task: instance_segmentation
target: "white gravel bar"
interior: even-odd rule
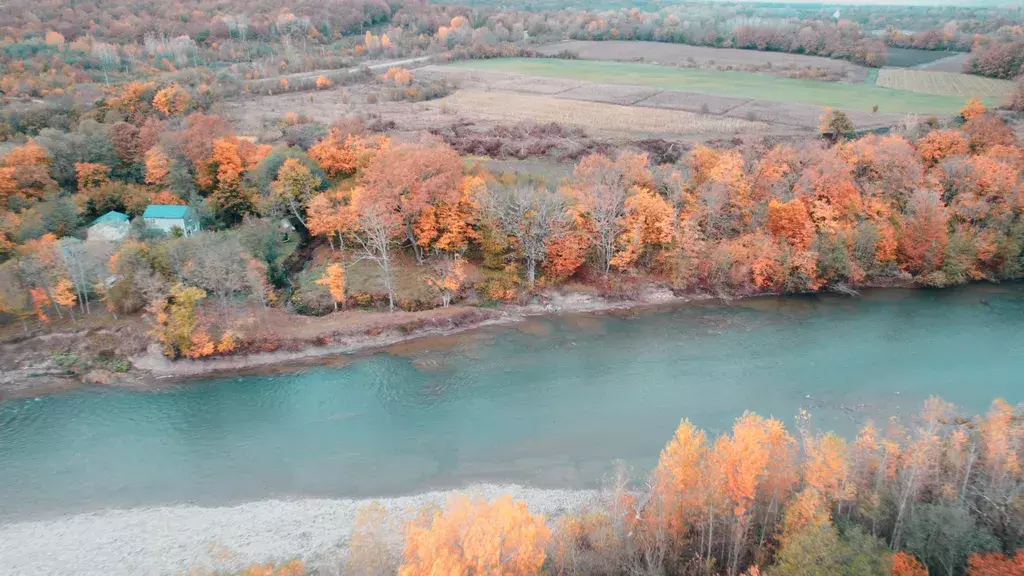
[[[483,484],[454,492],[431,492],[412,496],[367,500],[316,499],[259,501],[233,506],[207,508],[188,505],[104,511],[72,515],[52,520],[17,522],[0,525],[0,575],[91,575],[102,576],[155,575],[240,570],[253,564],[301,557],[310,569],[338,565],[360,508],[375,500],[399,518],[428,504],[442,505],[456,493],[491,499],[507,494],[527,502],[531,511],[553,517],[597,503],[597,491],[537,489],[520,486]]]

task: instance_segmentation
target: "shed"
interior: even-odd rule
[[[130,228],[129,217],[125,214],[115,211],[111,211],[96,219],[90,224],[87,231],[87,238],[91,241],[100,241],[117,242],[122,240],[128,235]]]
[[[143,218],[148,228],[157,229],[169,234],[176,228],[180,229],[187,237],[199,231],[199,224],[193,210],[189,206],[173,205],[149,205],[143,214]]]

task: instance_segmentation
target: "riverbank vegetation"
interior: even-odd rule
[[[2,17],[0,137],[6,140],[0,162],[0,305],[9,343],[58,329],[94,331],[121,340],[88,360],[84,350],[47,350],[54,357],[79,357],[74,366],[123,367],[152,340],[172,359],[252,353],[331,343],[353,310],[386,311],[541,302],[554,290],[572,289],[608,299],[631,300],[646,290],[725,297],[823,290],[851,293],[864,284],[937,286],[1018,278],[1022,272],[1021,154],[1008,114],[973,103],[954,118],[913,117],[887,133],[861,134],[843,113],[829,110],[822,118],[822,137],[763,134],[772,105],[729,119],[698,94],[676,94],[662,114],[677,114],[679,139],[596,137],[580,126],[461,123],[447,98],[436,109],[452,121],[402,130],[378,113],[377,103],[413,103],[443,98],[456,87],[416,65],[462,59],[541,55],[533,48],[567,38],[645,40],[825,56],[876,66],[884,62],[885,44],[960,49],[967,34],[977,50],[1012,45],[1017,19],[1003,9],[917,13],[911,8],[882,10],[905,36],[875,34],[884,18],[855,7],[847,18],[819,7],[712,5],[583,11],[529,4],[519,8],[346,1],[328,10],[309,2],[211,5],[191,2],[128,7],[118,0],[102,0],[67,8],[57,3],[14,3]],[[299,90],[310,103],[324,94],[339,94],[345,110],[321,122],[292,107],[255,124],[226,110]],[[149,206],[185,206],[189,229],[162,228],[143,216]],[[775,77],[714,71],[721,82]],[[731,126],[743,129],[744,139],[709,139]],[[491,162],[511,159],[537,162],[504,169]],[[288,319],[326,317],[317,328]],[[857,104],[880,116],[886,103]],[[944,42],[921,41],[938,27]],[[700,112],[668,112],[678,105]]]
[[[606,485],[598,505],[553,518],[532,514],[525,504],[507,497],[491,501],[454,497],[446,507],[422,510],[403,528],[376,503],[364,507],[342,564],[344,573],[415,576],[433,574],[620,574],[889,576],[1018,576],[1024,573],[1024,411],[997,399],[985,416],[964,419],[951,404],[932,397],[917,416],[880,425],[868,423],[853,440],[814,430],[808,414],[800,414],[792,430],[781,421],[746,412],[727,431],[713,436],[684,419],[662,452],[656,468],[640,483],[621,467]],[[301,564],[295,561],[281,566],[257,566],[244,574],[303,574]]]
[[[187,113],[187,97],[130,89],[115,105],[135,121],[107,125],[85,120],[74,133],[47,131],[3,156],[0,185],[5,191],[3,289],[7,311],[32,310],[38,322],[70,321],[101,308],[116,318],[144,313],[156,341],[171,358],[275,350],[289,339],[289,328],[262,324],[271,308],[312,316],[353,309],[420,310],[460,302],[520,302],[568,282],[591,286],[606,297],[629,299],[651,283],[681,294],[700,293],[724,297],[823,290],[850,292],[860,285],[909,284],[945,286],[980,280],[1015,279],[1024,271],[1024,195],[1020,191],[1022,165],[1019,142],[1001,117],[972,100],[953,121],[913,120],[897,133],[852,137],[853,125],[838,111],[821,118],[826,139],[814,141],[698,144],[683,155],[656,158],[638,150],[584,154],[569,177],[557,180],[542,173],[494,173],[433,137],[403,142],[368,130],[359,118],[342,119],[305,145],[259,145],[237,135],[231,124],[210,113]],[[148,204],[188,205],[207,231],[188,236],[151,230],[139,216]],[[81,241],[82,224],[113,210],[136,218],[124,242]],[[396,69],[386,75],[388,82],[405,83],[410,73]]]

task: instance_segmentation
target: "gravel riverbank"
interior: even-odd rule
[[[0,575],[74,575],[85,576],[153,575],[240,570],[254,563],[300,558],[311,568],[333,573],[343,555],[359,510],[374,500],[303,499],[258,501],[230,507],[204,508],[191,505],[104,511],[70,516],[54,520],[21,522],[0,525]],[[597,503],[599,493],[592,491],[537,489],[513,485],[477,485],[457,492],[492,500],[506,493],[527,502],[533,512],[553,517]],[[456,492],[431,492],[418,495],[375,500],[398,519],[406,518],[415,510],[430,504],[442,505]]]

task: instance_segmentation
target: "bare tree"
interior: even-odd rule
[[[356,262],[360,260],[368,260],[377,264],[383,275],[383,281],[388,294],[390,312],[394,310],[395,290],[395,283],[392,265],[393,251],[397,245],[397,240],[403,233],[402,219],[394,202],[390,200],[391,195],[372,193],[363,188],[358,188],[352,191],[350,208],[353,212],[351,235],[357,248]]]
[[[589,220],[593,243],[597,248],[600,268],[605,276],[609,273],[622,227],[621,223],[626,214],[626,205],[631,185],[619,166],[603,156],[590,156],[581,161],[575,172],[576,184],[579,188],[578,192],[580,209]]]
[[[535,283],[537,266],[546,262],[548,243],[565,235],[569,221],[566,198],[563,194],[536,183],[519,182],[511,185],[493,186],[483,195],[482,204],[485,212],[496,224],[503,233],[515,238],[518,250],[526,265],[526,279],[531,286]]]
[[[918,419],[912,442],[905,453],[906,460],[899,472],[895,488],[894,501],[897,507],[890,547],[895,550],[900,547],[908,516],[921,491],[936,476],[941,459],[940,455],[941,447],[939,434],[942,426],[949,418],[952,411],[952,405],[934,397],[928,399]]]
[[[113,252],[114,245],[106,242],[94,242],[86,243],[73,238],[64,238],[59,243],[59,252],[65,268],[77,292],[80,311],[87,314],[91,312],[90,299],[90,292],[101,279],[105,271],[105,264]]]
[[[101,42],[93,42],[91,49],[91,54],[100,61],[104,73],[106,86],[110,86],[109,77],[109,69],[117,64],[119,59],[117,50],[113,45]]]
[[[222,309],[226,310],[231,299],[237,294],[247,293],[250,287],[247,265],[248,260],[236,234],[232,233],[211,233],[197,236],[195,241],[201,243],[184,267],[184,277],[191,284],[201,287],[218,298]]]

